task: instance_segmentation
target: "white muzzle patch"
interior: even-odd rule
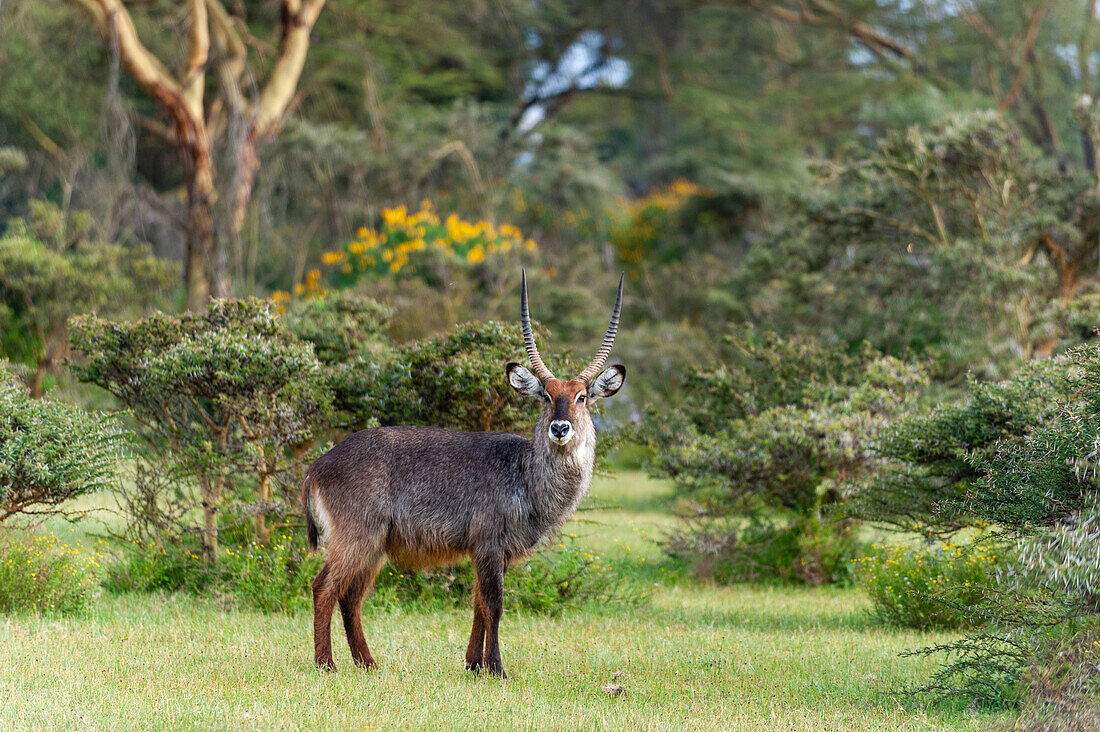
[[[550,440],[559,445],[563,445],[569,442],[575,434],[575,430],[570,422],[566,420],[555,420],[550,423],[548,433]]]

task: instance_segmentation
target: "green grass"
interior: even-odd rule
[[[310,616],[227,611],[215,598],[197,601],[189,596],[101,596],[86,615],[71,617],[17,616],[0,619],[0,728],[304,728],[463,729],[488,727],[554,729],[980,729],[991,717],[950,710],[924,711],[893,691],[926,680],[934,662],[896,657],[899,651],[952,637],[883,628],[872,623],[862,592],[829,588],[712,586],[670,581],[674,568],[653,543],[669,520],[663,508],[665,485],[631,474],[597,482],[596,497],[621,509],[584,512],[570,530],[591,547],[653,587],[651,603],[635,608],[586,608],[554,618],[509,613],[502,624],[502,645],[510,682],[474,677],[462,668],[470,614],[464,611],[432,612],[368,611],[364,628],[382,670],[372,673],[352,668],[337,620],[334,626],[339,673],[328,674],[313,670]],[[613,699],[601,690],[615,679],[626,691]]]

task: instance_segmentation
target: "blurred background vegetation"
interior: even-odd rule
[[[352,429],[397,422],[526,432],[535,411],[504,388],[503,363],[521,353],[516,317],[519,268],[527,267],[543,350],[559,372],[586,358],[604,329],[616,273],[629,276],[616,356],[631,369],[627,387],[600,417],[617,464],[673,479],[678,527],[664,541],[689,574],[718,581],[865,582],[884,622],[983,629],[956,653],[936,687],[999,703],[1041,688],[1086,688],[1092,679],[1043,677],[1042,665],[1096,634],[1095,532],[1100,304],[1100,203],[1097,9],[1094,0],[680,0],[435,2],[364,0],[143,2],[6,0],[0,9],[0,337],[10,413],[49,416],[0,424],[9,446],[0,476],[0,517],[62,508],[69,496],[102,486],[104,456],[125,452],[128,563],[111,573],[113,588],[206,587],[213,574],[187,578],[179,558],[219,558],[214,504],[234,541],[267,543],[295,521],[294,481],[313,454]],[[95,464],[67,484],[32,477],[32,466],[72,460],[9,447],[58,439],[68,419],[89,432],[87,409],[119,410],[133,437],[121,451],[118,422],[87,438]],[[583,588],[584,555],[565,545],[531,576]],[[280,565],[290,598],[303,594],[302,558],[282,545],[249,578]],[[989,590],[950,595],[951,577]],[[868,547],[869,526],[888,546]]]

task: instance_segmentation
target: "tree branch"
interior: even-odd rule
[[[1007,93],[1001,98],[997,105],[999,111],[1007,111],[1014,105],[1024,87],[1026,79],[1028,66],[1034,62],[1035,56],[1035,45],[1042,20],[1047,11],[1048,7],[1044,5],[1035,9],[1032,13],[1025,35],[1020,59],[1016,74]]]
[[[272,134],[281,125],[285,112],[293,97],[303,69],[310,42],[309,36],[318,16],[325,4],[325,0],[283,0],[283,35],[278,58],[260,95],[253,119],[253,129],[255,137],[262,137]]]
[[[121,60],[131,75],[147,93],[170,110],[187,109],[183,96],[183,89],[166,68],[141,42],[131,16],[119,0],[65,0],[80,8],[90,15],[105,41],[112,42],[112,28],[117,41]]]
[[[206,4],[205,0],[188,0],[190,20],[189,49],[188,58],[181,77],[185,100],[193,113],[196,109],[201,118],[202,113],[205,78],[204,70],[209,56],[210,38]]]
[[[800,2],[797,9],[791,8],[766,0],[724,0],[724,3],[750,7],[772,17],[789,23],[818,26],[826,25],[828,21],[844,30],[859,43],[883,59],[913,61],[916,57],[914,50],[863,21],[846,18],[838,6],[829,0],[807,0]]]

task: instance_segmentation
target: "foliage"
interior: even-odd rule
[[[207,312],[176,317],[159,313],[138,322],[118,323],[87,315],[72,321],[72,342],[85,361],[74,369],[79,378],[107,389],[132,411],[151,447],[168,450],[176,480],[197,480],[202,496],[205,559],[212,562],[217,558],[217,513],[223,495],[241,502],[255,490],[256,533],[262,540],[267,534],[262,515],[280,507],[273,504],[272,480],[282,479],[296,486],[293,474],[301,468],[312,439],[328,418],[332,403],[312,347],[287,333],[270,303],[257,300],[214,301]],[[295,490],[287,501],[296,502]]]
[[[36,397],[41,396],[45,374],[66,355],[66,324],[69,316],[94,310],[106,316],[145,310],[164,294],[170,279],[170,264],[151,255],[147,248],[122,246],[95,241],[90,233],[91,217],[83,212],[65,216],[54,204],[32,201],[29,220],[17,219],[9,223],[7,232],[0,239],[0,350],[16,358],[29,360],[35,367],[32,389]]]
[[[1065,326],[1055,303],[1069,298],[1081,285],[1075,261],[1088,255],[1091,233],[1098,221],[1089,180],[1065,174],[1026,141],[1012,124],[992,112],[953,116],[927,127],[915,127],[887,135],[871,153],[822,171],[822,193],[801,203],[802,216],[769,235],[769,243],[752,249],[736,279],[757,320],[785,332],[827,332],[847,344],[866,340],[890,355],[900,356],[910,351],[935,358],[942,376],[952,378],[972,367],[985,375],[1001,375],[1022,356],[1049,353]]]
[[[518,610],[547,615],[557,615],[566,609],[591,604],[633,606],[643,601],[644,595],[632,580],[599,555],[580,546],[575,538],[563,535],[525,561],[512,566],[505,576],[504,604],[508,611]],[[415,571],[387,565],[379,574],[374,595],[367,598],[367,604],[384,607],[417,606],[427,608],[450,607],[464,608],[469,606],[470,594],[474,586],[474,574],[472,564],[465,562],[453,567]]]
[[[857,489],[849,510],[854,515],[906,531],[916,531],[927,537],[946,536],[974,523],[994,520],[988,509],[996,500],[977,488],[983,474],[982,462],[1003,449],[1015,449],[1041,426],[1055,420],[1076,384],[1071,358],[1062,357],[1028,363],[1009,380],[989,383],[969,378],[964,396],[928,411],[907,416],[883,431],[873,447],[884,462],[882,470],[868,476]]]
[[[1038,732],[1057,729],[1093,729],[1100,725],[1100,684],[1096,672],[1100,664],[1100,633],[1094,623],[1046,644],[1043,653],[1030,664],[1020,682],[1021,711],[1013,728],[1022,732]]]
[[[988,621],[989,629],[961,640],[914,651],[921,654],[944,653],[948,659],[926,690],[941,694],[962,695],[995,704],[1017,703],[1024,671],[1055,651],[1052,643],[1068,641],[1096,620],[1095,565],[1096,478],[1094,440],[1100,429],[1100,348],[1092,345],[1076,348],[1065,357],[1024,370],[1018,378],[1004,384],[973,387],[976,397],[960,406],[914,420],[894,445],[911,449],[897,451],[920,468],[964,459],[974,472],[960,478],[963,490],[953,489],[939,507],[947,518],[936,518],[941,527],[986,521],[1000,528],[1008,544],[1009,565],[988,580],[973,597],[959,599],[958,608]],[[935,483],[917,490],[919,508],[924,510]]]
[[[1088,612],[1094,614],[1100,613],[1100,521],[1100,496],[1091,491],[1084,499],[1084,505],[1070,516],[1020,541],[1017,554],[1019,568],[1028,581],[1060,597],[1071,598],[1071,602],[1078,603]]]
[[[453,275],[451,270],[479,266],[489,258],[497,258],[513,253],[513,258],[524,252],[538,252],[535,240],[525,239],[517,227],[507,224],[496,227],[485,219],[473,224],[452,213],[442,220],[430,202],[425,199],[419,211],[409,215],[406,206],[382,209],[382,223],[378,229],[359,228],[356,237],[341,250],[323,253],[321,260],[328,273],[326,278],[320,270],[311,270],[303,283],[295,285],[293,294],[308,297],[318,297],[324,294],[323,278],[337,289],[347,289],[365,275],[396,275],[405,270],[407,276],[419,276],[435,287],[445,286]]]
[[[1005,566],[1004,547],[986,541],[969,543],[917,544],[896,543],[872,545],[872,554],[856,560],[861,581],[872,601],[874,615],[885,623],[918,629],[947,628],[967,628],[985,624],[985,618],[975,613],[975,607],[982,603],[984,594],[996,571]]]
[[[722,583],[773,581],[795,581],[810,584],[850,585],[854,577],[852,561],[865,549],[850,523],[825,521],[815,517],[784,522],[770,521],[755,514],[747,518],[687,519],[684,528],[669,534],[664,547],[672,557],[688,561],[694,575]]]
[[[393,314],[392,309],[376,301],[346,292],[332,292],[322,298],[293,300],[283,316],[286,328],[299,339],[313,344],[315,354],[322,364],[330,365],[348,362],[361,351],[370,351],[381,347],[385,341],[385,330]]]
[[[223,547],[221,560],[215,568],[202,563],[201,548],[186,542],[171,544],[132,543],[123,547],[123,559],[108,568],[105,586],[113,592],[181,591],[196,594],[223,593],[232,603],[266,612],[291,612],[312,607],[311,582],[323,563],[324,554],[308,555],[301,537],[278,531],[265,543],[253,541],[243,545]],[[578,546],[574,539],[565,537],[509,570],[505,583],[505,604],[508,609],[555,615],[567,608],[593,603],[636,604],[644,597],[629,579],[622,576],[604,559]],[[377,579],[374,592],[366,597],[367,607],[436,609],[468,607],[474,582],[473,566],[467,562],[453,567],[413,571],[386,564]]]
[[[652,470],[673,479],[695,519],[683,536],[672,539],[677,551],[695,553],[720,545],[723,563],[752,562],[758,545],[768,546],[763,555],[783,558],[764,563],[781,577],[792,567],[814,567],[822,562],[809,548],[823,549],[820,537],[822,514],[844,500],[844,485],[877,467],[869,442],[901,410],[925,379],[919,368],[865,349],[854,355],[808,341],[786,340],[769,334],[759,337],[750,332],[743,342],[729,336],[729,358],[696,370],[687,379],[686,395],[674,409],[649,413],[643,433],[657,451]],[[804,579],[838,577],[837,563],[855,548],[843,537],[849,530],[846,521],[828,518],[837,542],[827,541],[826,565],[805,574]],[[744,516],[752,519],[747,528],[726,519]],[[797,559],[787,562],[791,551],[797,545]]]
[[[116,420],[106,415],[87,412],[75,406],[48,398],[34,400],[22,385],[6,373],[0,362],[0,521],[19,515],[37,515],[64,512],[64,502],[72,498],[113,486],[116,464],[126,440],[124,432]]]
[[[271,535],[266,542],[251,541],[244,545],[223,546],[221,560],[215,567],[202,562],[202,547],[186,541],[169,544],[148,543],[137,541],[123,547],[122,559],[108,568],[104,586],[114,593],[128,592],[183,591],[195,594],[215,593],[241,606],[267,612],[292,612],[311,608],[311,582],[323,563],[322,557],[308,555],[303,544],[282,528]]]
[[[473,431],[528,432],[542,406],[537,401],[521,397],[509,386],[504,375],[504,364],[522,358],[524,351],[519,325],[490,322],[463,324],[445,333],[398,346],[387,359],[377,363],[368,363],[361,359],[349,365],[344,373],[347,377],[345,403],[349,404],[358,425],[369,425],[373,419],[384,425],[414,424]],[[579,372],[584,366],[567,354],[556,354],[549,362],[562,374]],[[537,327],[536,336],[540,343],[546,344],[545,331]]]
[[[71,613],[84,610],[91,600],[96,586],[96,573],[103,554],[61,544],[53,534],[33,536],[18,530],[4,530],[0,535],[0,613],[28,612]]]
[[[752,215],[759,212],[761,201],[758,192],[736,187],[719,193],[682,178],[633,200],[621,202],[618,211],[609,214],[614,223],[608,235],[618,259],[629,268],[632,279],[637,280],[656,265],[679,262],[696,257],[709,250],[719,250],[727,254],[742,237]]]

